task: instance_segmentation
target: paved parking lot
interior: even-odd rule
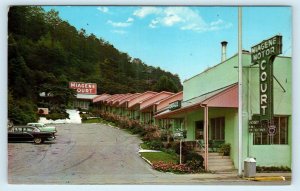
[[[124,182],[128,181],[128,173],[131,180],[135,175],[137,180],[143,177],[154,177],[156,172],[151,169],[138,155],[138,146],[140,141],[136,136],[130,135],[120,130],[103,125],[95,124],[66,124],[57,126],[58,132],[56,142],[37,145],[30,143],[8,143],[9,157],[9,183],[16,183],[84,183],[95,184],[113,182]]]
[[[57,125],[58,133],[56,141],[39,145],[28,143],[8,143],[8,182],[14,184],[247,184],[251,182],[237,178],[236,174],[229,173],[225,174],[213,174],[209,173],[201,174],[190,174],[180,175],[168,173],[155,172],[138,154],[140,140],[136,135],[131,135],[121,130],[102,124],[63,124]]]

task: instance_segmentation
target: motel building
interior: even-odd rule
[[[137,120],[144,124],[151,124],[156,125],[163,131],[168,131],[174,138],[177,132],[186,132],[186,136],[180,140],[189,144],[190,149],[194,149],[204,157],[206,170],[220,171],[238,169],[239,162],[238,97],[238,53],[226,59],[226,50],[227,42],[222,42],[221,51],[222,58],[220,63],[188,79],[183,82],[183,91],[177,93],[148,91],[143,93],[109,95],[104,93],[93,99],[93,105],[100,110]],[[242,149],[242,161],[249,157],[255,158],[257,166],[291,167],[292,103],[291,74],[292,68],[291,57],[280,56],[281,40],[280,36],[276,36],[263,42],[259,45],[252,47],[252,52],[242,51]],[[230,151],[229,156],[223,156],[219,149],[222,144],[230,144]],[[276,40],[280,41],[277,47]]]
[[[117,94],[113,95],[105,94],[100,95],[93,99],[93,107],[99,110],[110,113],[125,117],[134,120],[139,120],[140,123],[144,124],[148,124],[157,125],[162,124],[162,126],[168,124],[173,123],[173,120],[155,120],[154,115],[155,113],[165,111],[171,103],[177,101],[181,101],[183,93],[182,92],[174,93],[164,91],[160,92],[147,91],[143,93],[125,94]]]
[[[238,154],[239,146],[238,118],[238,54],[226,59],[226,47],[227,43],[222,42],[222,58],[220,63],[188,79],[183,82],[183,97],[182,102],[174,107],[170,107],[154,116],[157,121],[162,120],[171,120],[175,121],[173,124],[175,129],[186,130],[187,134],[185,141],[196,141],[202,149],[200,152],[204,154],[207,153],[205,159],[205,166],[207,170],[217,170],[238,169]],[[291,167],[291,156],[292,114],[291,101],[292,99],[291,78],[292,65],[290,57],[276,56],[272,66],[273,68],[273,76],[269,89],[273,94],[273,104],[266,103],[266,97],[261,91],[267,90],[266,85],[259,81],[265,81],[266,75],[262,69],[266,69],[266,63],[262,64],[251,62],[251,53],[243,50],[242,55],[242,102],[243,106],[242,111],[242,161],[249,157],[256,159],[256,166],[262,166]],[[253,129],[251,123],[256,122],[256,119],[265,114],[268,107],[273,108],[273,123],[272,128],[261,126]],[[223,143],[229,143],[231,147],[229,157],[217,157],[215,152],[219,150],[215,148]]]
[[[95,83],[74,82],[69,82],[69,88],[71,89],[75,89],[77,94],[76,93],[76,98],[71,105],[72,108],[78,108],[88,110],[93,102],[94,99],[100,95],[97,95],[97,84]]]

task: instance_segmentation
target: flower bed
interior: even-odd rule
[[[181,173],[188,173],[192,172],[190,168],[185,164],[177,164],[170,162],[167,163],[162,161],[158,161],[160,162],[154,162],[153,165],[152,165],[155,170],[166,172]]]

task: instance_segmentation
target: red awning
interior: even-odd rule
[[[98,102],[100,102],[106,99],[112,95],[107,94],[103,94],[101,95],[100,95],[96,97],[93,99],[93,103]]]
[[[238,108],[238,87],[237,83],[232,85],[228,86],[205,94],[193,99],[184,101],[182,103],[182,107],[173,111],[167,110],[156,115],[154,117],[158,119],[169,118],[175,115],[182,114],[187,112],[194,111],[202,107],[203,106],[211,107],[230,108]]]

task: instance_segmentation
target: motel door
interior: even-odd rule
[[[202,121],[196,121],[195,124],[195,139],[198,140],[204,139],[204,122]]]

